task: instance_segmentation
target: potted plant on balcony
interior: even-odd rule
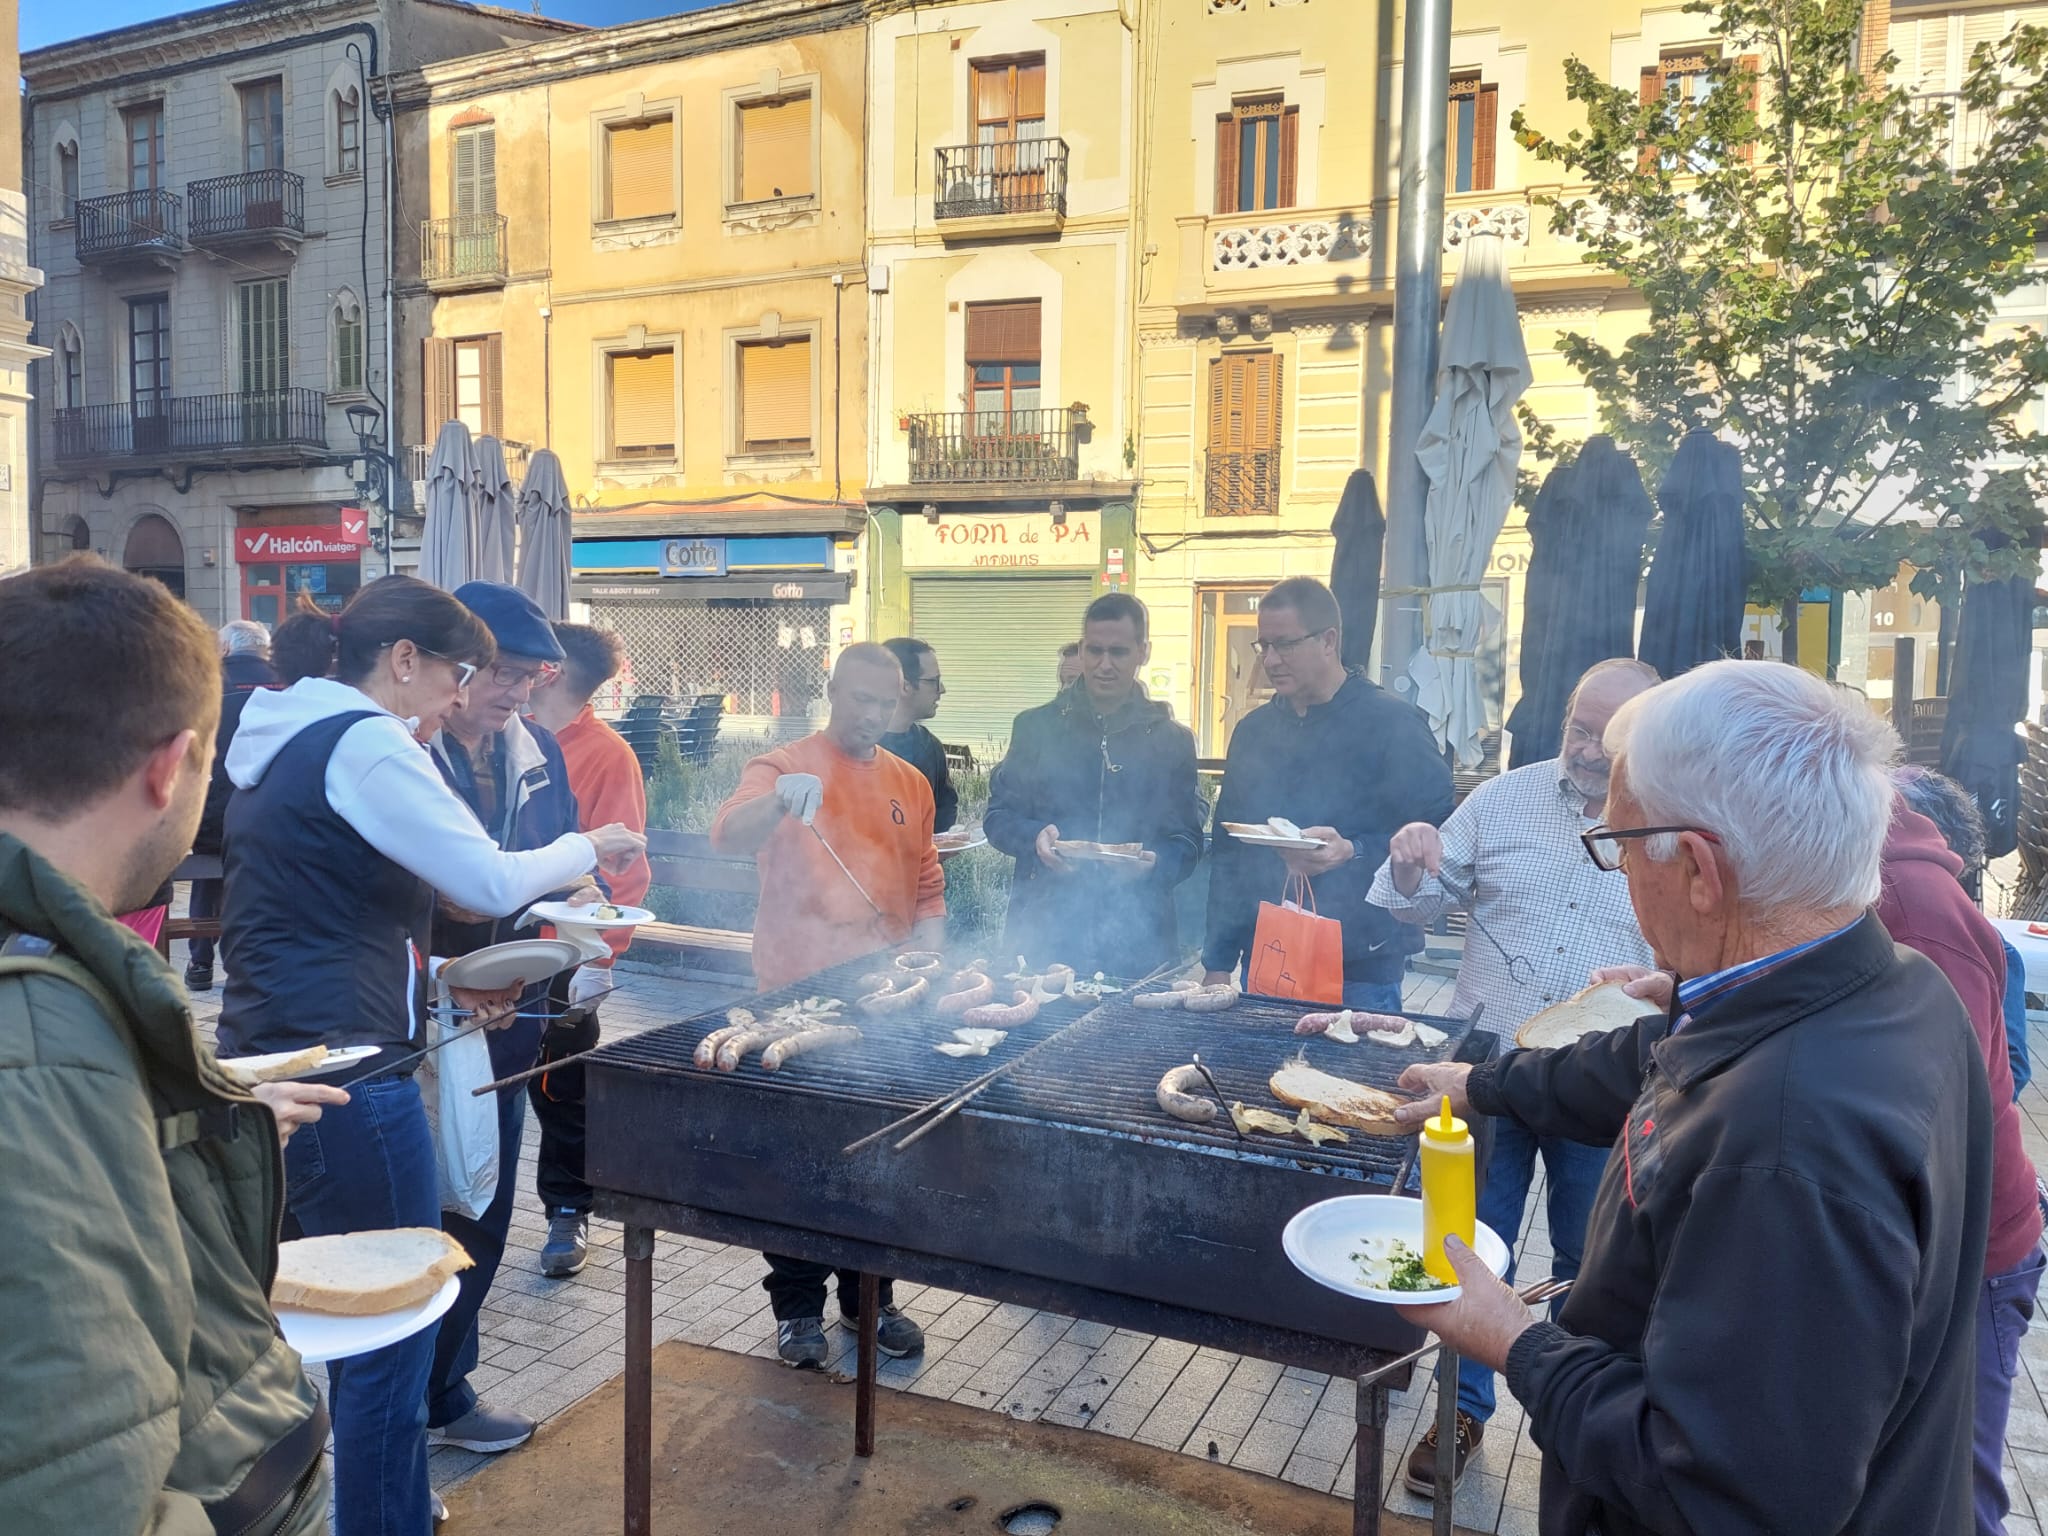
[[[1077,401],[1070,404],[1069,409],[1072,424],[1077,428],[1084,428],[1089,425],[1089,416],[1090,408],[1088,403]]]

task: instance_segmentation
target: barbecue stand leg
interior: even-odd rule
[[[1456,1428],[1459,1358],[1456,1351],[1445,1343],[1440,1346],[1437,1384],[1438,1398],[1436,1459],[1432,1519],[1432,1536],[1453,1536],[1454,1471],[1457,1439]]]
[[[874,1449],[874,1427],[877,1369],[880,1277],[864,1271],[859,1277],[860,1317],[857,1348],[856,1409],[856,1455],[863,1458],[872,1456]]]
[[[624,1536],[651,1536],[651,1350],[653,1230],[647,1227],[627,1226],[623,1234],[626,1260],[624,1411]]]
[[[1361,1380],[1356,1395],[1357,1428],[1355,1450],[1353,1536],[1379,1536],[1383,1496],[1383,1469],[1385,1430],[1389,1415],[1389,1392],[1383,1380],[1367,1384]]]

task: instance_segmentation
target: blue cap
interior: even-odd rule
[[[565,660],[565,655],[544,612],[527,594],[508,584],[474,580],[458,587],[452,595],[469,609],[488,627],[501,653],[554,662]]]

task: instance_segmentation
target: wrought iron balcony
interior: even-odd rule
[[[256,392],[166,397],[157,400],[55,410],[53,414],[56,459],[67,462],[207,457],[242,458],[252,455],[325,450],[326,446],[326,395],[312,389],[286,388]]]
[[[1281,450],[1277,448],[1232,451],[1212,450],[1207,455],[1205,506],[1208,516],[1277,515],[1279,511]]]
[[[421,227],[421,275],[431,289],[441,292],[502,286],[507,276],[507,217],[503,215],[475,215],[426,221]]]
[[[170,191],[145,189],[80,200],[76,205],[75,252],[80,263],[115,264],[133,261],[165,262],[178,260],[185,252],[182,199]]]
[[[910,481],[915,484],[1060,483],[1078,479],[1076,423],[1071,408],[1053,408],[916,414],[909,417]]]
[[[1067,147],[1060,138],[1019,138],[984,144],[936,148],[935,213],[939,220],[985,219],[1037,214],[1063,220],[1066,211]]]
[[[192,182],[187,185],[190,239],[196,245],[220,247],[243,243],[271,242],[294,246],[304,235],[304,184],[301,175],[281,169],[268,169]]]

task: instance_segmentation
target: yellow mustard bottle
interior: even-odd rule
[[[1440,1116],[1424,1121],[1419,1151],[1424,1230],[1423,1264],[1429,1273],[1447,1284],[1458,1284],[1458,1277],[1444,1254],[1444,1238],[1454,1234],[1470,1248],[1476,1236],[1476,1188],[1475,1143],[1464,1120],[1452,1116],[1448,1096],[1443,1096]]]

